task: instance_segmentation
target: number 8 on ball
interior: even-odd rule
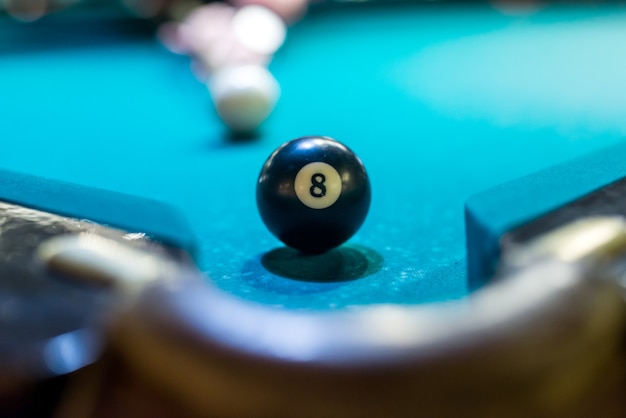
[[[348,147],[329,137],[305,137],[290,141],[282,145],[272,153],[263,166],[257,184],[257,203],[262,220],[271,232],[285,244],[306,253],[321,253],[344,243],[360,228],[368,212],[371,198],[371,191],[368,177],[362,162]]]

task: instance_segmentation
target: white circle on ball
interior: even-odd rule
[[[340,176],[336,169],[327,163],[321,162],[313,162],[302,167],[295,177],[294,186],[295,192],[299,200],[308,207],[314,209],[324,209],[333,205],[340,197],[342,190],[342,181]]]

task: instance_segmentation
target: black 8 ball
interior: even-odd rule
[[[370,183],[362,162],[348,147],[330,137],[303,137],[283,144],[271,154],[263,166],[257,182],[257,204],[262,220],[270,231],[285,244],[306,253],[321,253],[340,245],[349,239],[360,227],[364,221],[369,209],[371,197]]]

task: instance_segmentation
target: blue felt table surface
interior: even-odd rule
[[[414,304],[458,298],[467,294],[463,210],[467,197],[501,183],[619,142],[626,128],[626,56],[618,49],[626,40],[626,10],[617,8],[547,9],[531,16],[506,16],[485,7],[461,8],[408,5],[316,12],[290,30],[288,41],[270,66],[284,91],[279,105],[256,141],[230,143],[213,111],[206,88],[192,77],[186,58],[170,55],[154,39],[131,38],[90,47],[40,48],[0,54],[0,168],[161,200],[181,210],[199,239],[198,265],[219,287],[241,297],[273,306],[297,309],[337,309],[374,303]],[[363,160],[371,178],[373,197],[369,218],[350,244],[376,256],[382,263],[365,277],[339,282],[293,280],[270,273],[260,259],[281,244],[264,228],[255,206],[255,182],[263,161],[277,145],[293,137],[316,134],[333,136],[349,145]]]

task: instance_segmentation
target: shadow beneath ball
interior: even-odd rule
[[[254,132],[243,134],[233,133],[225,128],[223,133],[224,134],[209,138],[205,142],[202,151],[217,151],[231,148],[248,146],[253,145],[258,143],[262,136],[259,132]]]
[[[275,249],[263,255],[260,263],[270,272],[276,275],[295,280],[320,283],[353,281],[371,275],[379,271],[384,263],[383,257],[374,250],[361,246],[346,245],[321,254],[311,255],[286,247]]]
[[[256,142],[261,138],[261,134],[259,130],[255,130],[250,132],[238,132],[230,131],[225,134],[226,139],[229,144],[248,144]]]

